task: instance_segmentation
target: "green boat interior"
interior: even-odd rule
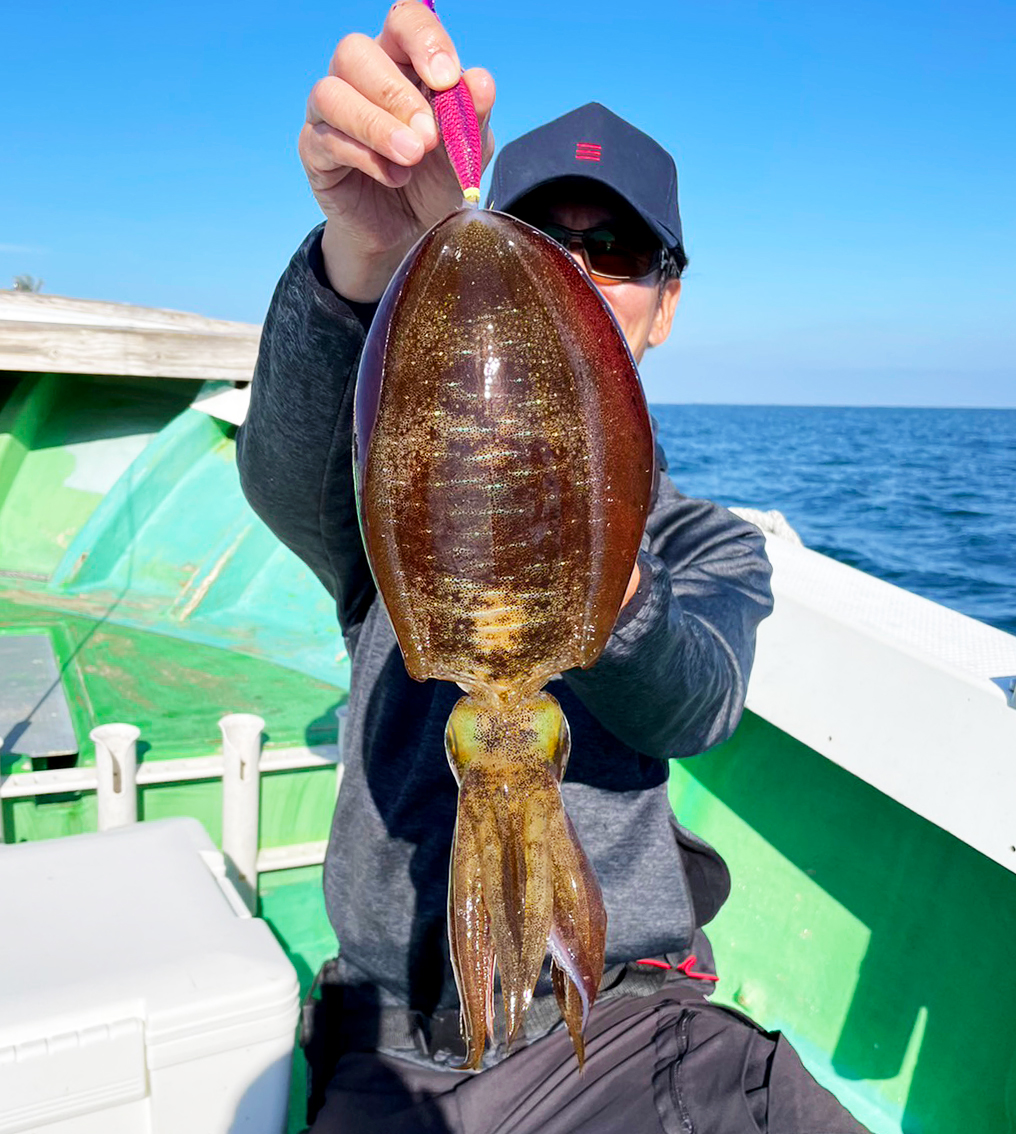
[[[217,722],[227,713],[255,713],[265,720],[264,749],[286,755],[261,781],[260,847],[316,847],[259,873],[256,905],[297,969],[303,991],[337,946],[323,909],[320,861],[336,791],[337,712],[346,698],[348,667],[330,599],[312,574],[270,535],[242,498],[233,458],[235,426],[192,407],[198,396],[234,388],[186,379],[6,371],[0,374],[0,697],[2,836],[7,844],[96,830],[96,796],[85,773],[95,769],[94,727],[121,721],[139,728],[138,818],[194,815],[218,844],[222,833],[222,781],[207,771],[222,749]],[[733,894],[710,928],[721,978],[715,996],[788,1035],[812,1070],[877,1134],[948,1134],[1012,1130],[1016,1114],[1016,879],[1013,872],[750,710],[731,740],[708,754],[672,765],[671,798],[680,821],[716,845],[731,866]],[[297,1051],[291,1090],[290,1131],[303,1127],[303,1065]]]

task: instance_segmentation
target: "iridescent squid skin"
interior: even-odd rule
[[[582,1064],[584,1028],[603,972],[606,916],[598,883],[564,809],[560,788],[570,748],[568,725],[556,700],[541,689],[553,675],[597,660],[619,612],[646,522],[653,476],[653,440],[641,384],[626,344],[606,306],[571,257],[545,235],[502,213],[464,209],[434,227],[408,256],[383,297],[362,354],[354,411],[354,472],[364,546],[411,676],[455,681],[466,690],[447,723],[446,752],[460,789],[448,889],[450,954],[460,996],[466,1067],[479,1068],[493,1024],[493,970],[499,969],[508,1041],[517,1036],[548,950],[555,993]]]

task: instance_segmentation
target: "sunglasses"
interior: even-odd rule
[[[570,251],[578,245],[581,249],[582,259],[590,275],[604,280],[625,281],[640,280],[659,270],[665,273],[669,270],[669,251],[648,239],[649,235],[630,231],[607,221],[583,230],[574,230],[554,222],[537,222],[534,226]]]

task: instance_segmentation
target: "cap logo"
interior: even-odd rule
[[[601,153],[602,147],[598,144],[586,142],[580,142],[576,144],[575,160],[595,161],[598,162],[601,160]]]

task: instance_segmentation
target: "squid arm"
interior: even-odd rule
[[[500,973],[508,1043],[516,1038],[550,946],[554,990],[581,1064],[585,1055],[582,1036],[602,975],[606,918],[598,883],[563,806],[558,775],[568,755],[568,729],[556,700],[542,692],[512,713],[493,713],[465,698],[454,709],[446,736],[448,756],[459,781],[459,801],[451,868],[449,918],[450,953],[460,995],[467,1069],[481,1065],[486,1035],[493,1037],[493,973],[495,961]]]

